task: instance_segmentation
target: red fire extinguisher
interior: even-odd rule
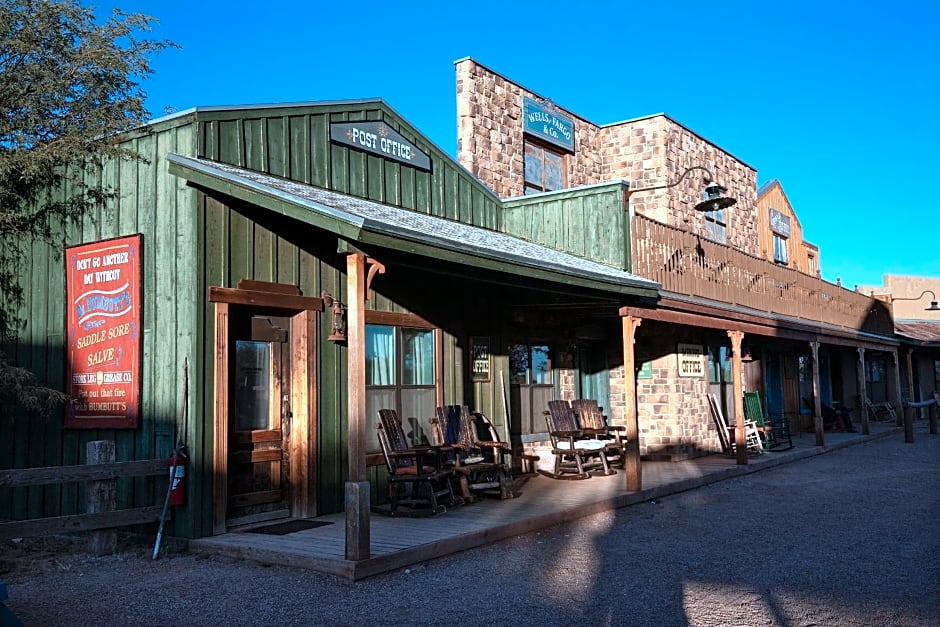
[[[170,485],[169,505],[174,506],[185,505],[186,483],[186,471],[185,462],[186,456],[183,448],[177,448],[172,453],[169,460],[170,474]]]

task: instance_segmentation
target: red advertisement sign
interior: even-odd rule
[[[66,248],[67,322],[67,391],[73,400],[67,408],[64,426],[68,428],[137,428],[139,415],[141,343],[141,235],[125,237]]]

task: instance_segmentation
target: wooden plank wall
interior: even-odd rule
[[[199,156],[401,207],[494,229],[501,227],[501,206],[498,199],[452,160],[378,102],[297,107],[199,112]],[[204,196],[200,201],[200,232],[205,233],[200,294],[211,285],[234,287],[243,278],[297,285],[305,295],[317,296],[324,290],[345,303],[345,258],[338,251],[337,239],[246,207],[229,207]],[[316,496],[317,513],[342,511],[347,451],[346,350],[328,341],[329,324],[320,324],[318,367],[318,449],[315,453],[321,487]],[[329,142],[329,123],[381,119],[431,155],[433,166],[430,174]],[[443,333],[445,399],[458,403],[463,396],[460,340],[453,334]],[[200,313],[203,355],[213,354],[213,318],[206,305]],[[376,291],[366,308],[397,313],[411,313],[407,308]],[[202,413],[211,417],[213,383],[211,373],[203,371]],[[375,491],[384,491],[384,471],[374,466],[369,472]],[[211,528],[211,520],[202,521],[206,530]]]
[[[588,259],[620,268],[629,267],[629,242],[624,238],[627,215],[624,199],[627,186],[620,181],[573,190],[505,201],[505,229],[507,233]]]
[[[127,141],[145,160],[109,162],[101,171],[86,173],[86,181],[98,178],[118,195],[80,222],[63,228],[58,245],[31,244],[31,262],[23,271],[27,300],[21,313],[27,321],[16,345],[9,353],[16,363],[33,371],[46,383],[63,390],[65,369],[65,291],[64,250],[66,246],[139,233],[143,233],[143,312],[141,385],[143,389],[140,428],[131,430],[99,429],[63,429],[61,411],[46,419],[21,413],[11,422],[0,420],[0,468],[26,468],[82,464],[86,442],[101,439],[114,440],[119,462],[168,457],[173,445],[174,429],[181,404],[183,359],[187,356],[193,369],[195,328],[196,254],[195,217],[191,209],[196,193],[166,173],[165,153],[194,154],[194,134],[190,116],[182,116],[145,132],[127,136]],[[13,520],[75,514],[83,510],[84,496],[75,484],[0,488],[0,518]],[[120,479],[117,491],[118,508],[127,508],[162,504],[163,491],[158,494],[152,477]],[[71,193],[70,186],[49,192],[60,199]],[[196,386],[190,385],[190,404],[195,396]],[[157,343],[166,350],[152,350]]]

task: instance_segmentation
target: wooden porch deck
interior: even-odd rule
[[[530,474],[516,477],[517,498],[506,501],[485,499],[474,504],[450,509],[444,514],[427,518],[391,518],[372,513],[371,518],[371,558],[359,561],[344,560],[345,518],[343,513],[324,516],[315,519],[330,524],[284,535],[269,535],[241,531],[190,541],[190,552],[219,555],[265,563],[303,568],[356,580],[577,519],[586,516],[647,501],[737,476],[769,468],[896,433],[904,429],[884,423],[872,423],[870,436],[853,433],[826,433],[824,447],[816,447],[814,434],[794,434],[794,449],[749,457],[748,465],[738,466],[733,458],[716,455],[680,462],[642,462],[642,491],[626,492],[622,470],[610,477],[595,477],[581,481],[561,481]]]

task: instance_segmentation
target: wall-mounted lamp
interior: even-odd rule
[[[327,340],[336,343],[343,343],[347,341],[346,326],[344,306],[339,300],[334,298],[328,292],[324,291],[320,295],[326,307],[330,308],[331,314],[331,332]]]
[[[704,199],[695,205],[694,210],[701,212],[711,212],[727,208],[737,203],[735,198],[728,197],[723,195],[727,188],[717,183],[707,169],[701,166],[694,166],[689,168],[673,183],[643,188],[633,189],[629,190],[630,194],[654,190],[671,188],[677,185],[683,181],[689,173],[698,170],[704,171],[706,177],[704,180],[705,186],[703,192]]]
[[[742,363],[750,363],[756,360],[753,355],[750,347],[746,347],[741,350],[743,354],[741,358]]]
[[[925,311],[940,311],[940,306],[938,306],[937,296],[932,290],[925,290],[917,298],[910,298],[892,297],[890,302],[899,301],[918,301],[928,294],[930,294],[933,300],[931,301],[929,307],[925,308]]]

